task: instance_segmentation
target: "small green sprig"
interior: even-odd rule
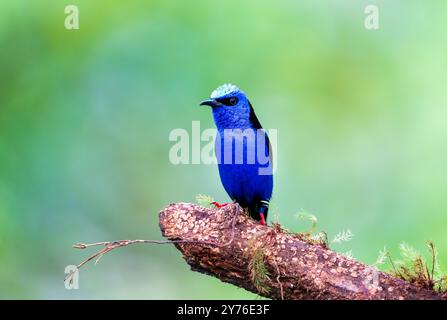
[[[196,197],[196,201],[198,205],[209,208],[213,207],[212,206],[213,201],[214,203],[214,198],[208,195],[198,194]]]

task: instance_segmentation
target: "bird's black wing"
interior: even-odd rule
[[[250,102],[251,101],[248,101],[250,108],[250,114],[249,119],[255,129],[263,129],[261,124],[260,123],[258,119]]]
[[[263,128],[258,119],[251,104],[249,100],[248,103],[250,107],[250,112],[249,119],[253,127],[253,128],[258,129],[263,129]],[[265,132],[266,141],[267,141],[269,148],[269,153],[270,163],[272,167],[273,165],[273,153],[271,143],[267,134],[267,132]]]

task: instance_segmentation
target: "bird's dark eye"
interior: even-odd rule
[[[234,106],[238,103],[238,99],[236,97],[232,97],[228,100],[229,104],[229,105]]]
[[[231,97],[227,98],[217,99],[217,101],[227,106],[235,106],[238,102],[238,98],[236,97]]]

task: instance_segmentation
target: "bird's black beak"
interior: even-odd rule
[[[216,107],[218,104],[218,102],[213,99],[207,99],[209,100],[205,100],[200,103],[201,106],[205,105],[213,107]]]

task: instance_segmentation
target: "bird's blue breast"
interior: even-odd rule
[[[263,131],[258,131],[253,128],[247,128],[243,129],[233,129],[219,130],[219,134],[216,138],[216,153],[220,177],[223,185],[230,197],[244,207],[252,205],[262,200],[269,201],[272,195],[273,183],[273,179],[271,171],[272,165],[269,155],[269,145],[267,134]]]

